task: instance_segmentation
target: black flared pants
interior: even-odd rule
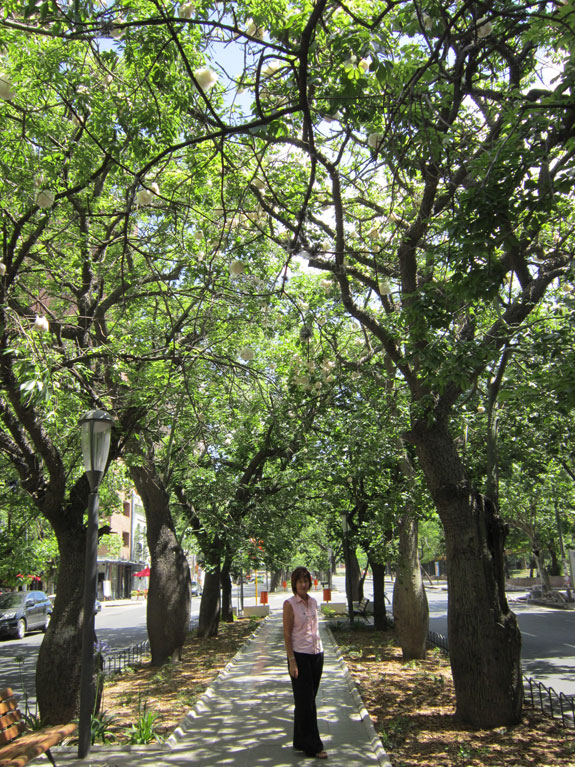
[[[313,756],[323,750],[323,744],[319,734],[317,720],[316,697],[322,674],[324,657],[323,652],[318,654],[307,654],[294,652],[298,670],[298,676],[295,680],[290,675],[295,703],[293,747],[303,751],[309,756]]]

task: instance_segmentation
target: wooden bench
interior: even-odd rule
[[[23,767],[31,760],[45,753],[54,767],[55,763],[50,749],[61,742],[65,738],[73,734],[76,729],[76,724],[69,724],[44,728],[30,733],[22,734],[25,724],[15,698],[10,688],[0,689],[0,767]]]
[[[368,619],[367,610],[370,600],[364,597],[359,601],[357,609],[354,608],[354,615],[360,615],[366,620]]]

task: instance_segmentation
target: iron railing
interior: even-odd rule
[[[142,662],[146,656],[150,654],[150,644],[148,639],[129,647],[111,651],[106,648],[102,651],[103,663],[103,670],[105,674],[121,673],[125,668]],[[195,615],[190,617],[190,630],[197,628],[199,620],[199,616]]]
[[[150,647],[149,640],[145,640],[139,643],[123,649],[107,652],[103,657],[103,670],[105,674],[112,674],[122,672],[125,668],[142,662],[145,656],[149,655]]]
[[[447,638],[441,634],[429,630],[427,638],[427,644],[440,648],[445,654],[449,654],[449,650]]]
[[[553,688],[545,686],[544,684],[524,675],[523,680],[525,699],[524,697],[525,704],[540,710],[545,714],[549,715],[555,719],[561,719],[561,722],[564,727],[575,727],[575,696],[568,696],[563,693],[557,693]]]

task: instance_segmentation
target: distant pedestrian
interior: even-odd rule
[[[308,594],[311,587],[311,575],[305,567],[297,567],[291,575],[291,585],[294,596],[286,600],[283,607],[283,620],[284,638],[295,705],[293,743],[295,749],[303,751],[307,756],[325,759],[327,755],[320,737],[317,723],[316,696],[322,675],[324,654],[321,640],[319,635],[317,601]]]

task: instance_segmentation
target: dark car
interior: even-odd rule
[[[38,630],[46,631],[49,624],[52,611],[52,605],[46,594],[41,591],[21,591],[0,594],[0,634],[13,636],[20,639],[24,637],[27,631]]]
[[[192,596],[201,596],[202,592],[202,587],[197,581],[193,580],[191,582],[191,592]]]

